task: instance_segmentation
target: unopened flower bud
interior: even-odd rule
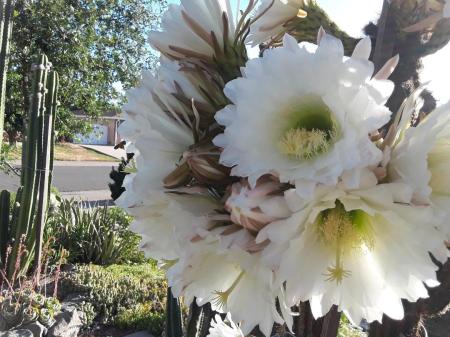
[[[202,149],[198,149],[185,153],[184,157],[194,177],[201,183],[211,185],[223,185],[229,183],[230,169],[219,164],[219,158],[220,154],[217,148],[213,147],[210,151]]]
[[[184,163],[179,166],[167,176],[164,178],[163,182],[165,187],[168,188],[175,188],[186,185],[192,178],[191,170],[187,164],[188,163]]]
[[[230,194],[225,204],[225,209],[230,212],[232,222],[238,224],[252,232],[256,233],[270,223],[289,215],[289,211],[282,193],[282,185],[271,176],[265,176],[259,180],[254,188],[251,188],[246,180],[236,183],[231,186]]]

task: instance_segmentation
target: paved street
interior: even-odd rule
[[[94,202],[99,201],[106,201],[110,199],[110,194],[108,184],[110,181],[109,174],[113,166],[117,168],[119,162],[81,161],[55,161],[54,166],[53,185],[59,190],[64,198],[71,198]],[[19,177],[13,174],[8,175],[0,171],[0,190],[6,189],[12,191],[16,191],[19,186]],[[106,146],[86,145],[86,147],[118,159],[126,155],[123,149],[114,150],[113,146]],[[17,161],[10,164],[14,166],[20,166],[21,162]]]
[[[109,173],[113,165],[117,167],[118,163],[98,162],[55,162],[53,184],[59,191],[64,192],[95,191],[104,191],[108,189]],[[12,175],[7,175],[0,171],[0,189],[7,189],[13,191],[17,190],[19,183],[19,177]]]

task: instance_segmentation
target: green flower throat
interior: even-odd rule
[[[287,114],[287,126],[283,131],[278,143],[278,147],[280,152],[294,159],[301,160],[311,160],[329,151],[332,146],[336,141],[339,131],[339,126],[337,122],[334,118],[333,113],[320,97],[312,95],[308,96],[304,96]]]
[[[341,282],[345,278],[350,276],[350,272],[345,269],[343,263],[345,256],[352,254],[358,253],[358,251],[368,251],[373,250],[375,243],[375,238],[374,227],[372,217],[362,210],[358,210],[346,211],[344,206],[340,201],[336,201],[335,208],[325,210],[320,213],[316,220],[316,228],[319,240],[326,246],[335,251],[335,264],[327,269],[327,280]]]

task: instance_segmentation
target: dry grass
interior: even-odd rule
[[[76,144],[66,143],[59,143],[55,145],[55,160],[58,161],[106,161],[110,162],[113,161],[117,161],[117,159],[100,153],[90,149],[88,149]],[[21,160],[21,154],[22,144],[17,142],[17,146],[8,153],[8,160]]]

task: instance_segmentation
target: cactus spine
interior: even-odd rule
[[[4,119],[5,105],[6,97],[6,82],[8,65],[9,53],[10,42],[12,29],[12,18],[14,7],[14,0],[0,0],[0,150],[1,148],[3,139]]]
[[[22,160],[21,187],[17,194],[12,216],[5,215],[6,191],[0,197],[1,212],[0,217],[1,224],[0,233],[0,252],[6,251],[6,246],[11,244],[12,250],[7,262],[2,255],[3,264],[7,263],[8,278],[14,276],[16,260],[20,259],[21,263],[19,273],[23,273],[27,271],[34,256],[34,264],[36,271],[40,269],[43,235],[50,191],[53,167],[54,137],[54,124],[57,107],[58,81],[58,76],[56,72],[50,71],[51,64],[45,55],[40,55],[32,67],[33,78],[26,134],[23,147]],[[21,244],[25,245],[26,255],[21,257]]]

